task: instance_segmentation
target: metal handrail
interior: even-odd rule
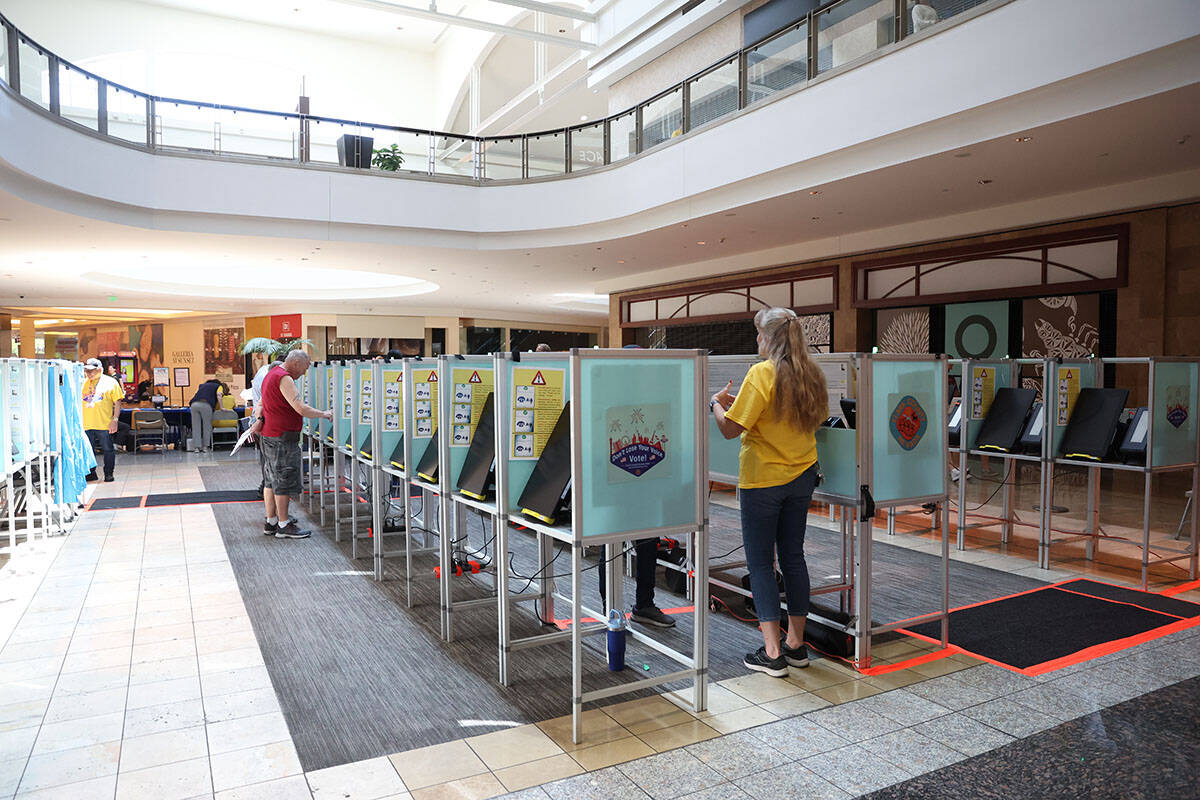
[[[213,148],[168,146],[163,144],[158,107],[167,105],[296,120],[299,146],[292,157],[236,151],[236,157],[298,163],[332,163],[311,158],[311,125],[315,123],[428,137],[425,154],[400,150],[407,157],[426,160],[425,175],[441,180],[461,181],[465,178],[477,183],[496,182],[486,177],[486,143],[520,142],[520,178],[499,179],[509,182],[577,174],[611,163],[612,123],[633,115],[635,124],[628,152],[619,161],[672,142],[672,137],[647,145],[645,130],[658,120],[644,120],[644,110],[664,98],[678,94],[680,121],[678,138],[692,131],[691,87],[696,81],[732,64],[737,64],[737,82],[729,87],[736,95],[736,102],[716,116],[704,118],[701,127],[762,102],[772,96],[800,90],[819,75],[838,69],[839,63],[821,70],[818,66],[820,47],[817,19],[840,6],[866,2],[863,12],[886,11],[890,6],[891,30],[889,42],[842,62],[849,68],[881,55],[912,34],[907,23],[907,11],[912,0],[831,0],[800,19],[715,61],[642,102],[603,118],[560,128],[532,132],[482,136],[314,115],[300,111],[286,112],[153,95],[113,82],[61,58],[22,32],[0,13],[0,31],[7,39],[7,85],[20,97],[20,49],[23,44],[47,59],[49,113],[68,125],[80,125],[64,115],[59,96],[59,67],[81,74],[97,82],[96,127],[81,126],[115,142],[153,152],[185,150],[224,156],[220,123],[213,121]],[[747,56],[778,39],[794,34],[804,28],[808,45],[804,57],[791,63],[802,65],[807,77],[756,99],[750,99]],[[109,88],[141,98],[146,104],[144,144],[108,133],[107,93]],[[529,141],[548,136],[564,137],[562,163],[551,162],[552,175],[530,178]],[[438,169],[437,138],[471,146],[470,169],[459,172]],[[572,134],[602,128],[602,151],[598,159],[572,158]],[[956,0],[951,7],[953,16],[978,9],[980,14],[1010,0]],[[504,163],[509,170],[519,169],[515,161]],[[422,173],[407,169],[397,175]],[[24,99],[42,107],[36,100]],[[885,17],[874,17],[876,24]]]

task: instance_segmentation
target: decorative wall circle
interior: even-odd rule
[[[975,314],[965,317],[959,324],[954,335],[955,346],[961,358],[985,358],[990,357],[994,354],[998,336],[996,329],[992,321],[983,315]],[[982,326],[987,338],[987,343],[981,350],[970,350],[964,345],[964,340],[971,328],[976,325]]]

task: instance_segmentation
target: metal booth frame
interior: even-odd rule
[[[512,638],[510,626],[511,605],[507,569],[498,570],[501,684],[508,685],[510,677],[507,658],[511,651],[568,641],[571,648],[571,698],[573,742],[580,742],[582,707],[586,703],[682,680],[693,680],[692,708],[698,713],[707,707],[707,604],[695,603],[692,655],[680,653],[635,629],[627,631],[631,639],[679,663],[684,669],[603,689],[584,691],[582,677],[583,637],[607,630],[603,622],[584,626],[584,618],[606,619],[611,608],[623,608],[623,582],[616,568],[606,571],[605,610],[586,609],[582,601],[583,550],[586,545],[604,545],[603,558],[613,561],[619,556],[621,542],[651,536],[694,536],[693,553],[708,554],[708,521],[705,477],[708,472],[707,422],[702,411],[707,385],[707,362],[704,350],[594,350],[574,348],[565,354],[496,354],[496,368],[497,407],[496,488],[499,521],[497,557],[507,565],[509,522],[520,524],[552,542],[561,542],[570,548],[571,595],[554,593],[552,578],[546,590],[571,607],[569,630],[518,639]],[[696,402],[693,431],[697,460],[695,476],[695,520],[684,524],[592,536],[585,535],[586,518],[578,487],[583,486],[582,419],[582,362],[606,359],[694,359],[694,398]],[[508,503],[511,412],[507,398],[513,389],[508,374],[510,363],[560,365],[566,356],[571,434],[572,510],[570,525],[551,526],[514,514]],[[707,557],[695,559],[692,577],[697,588],[708,586]],[[553,561],[542,555],[542,570]]]

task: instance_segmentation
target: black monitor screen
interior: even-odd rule
[[[439,458],[437,431],[435,426],[432,436],[429,440],[424,453],[418,461],[416,471],[418,476],[430,482],[437,482]]]
[[[457,488],[466,495],[475,499],[484,500],[488,498],[494,473],[495,457],[495,424],[494,393],[488,393],[475,431],[472,437],[457,483]]]
[[[570,416],[569,401],[563,408],[552,432],[516,505],[522,512],[552,525],[560,515],[571,477]]]
[[[997,390],[987,414],[978,432],[974,445],[975,449],[1011,452],[1016,445],[1036,397],[1036,391],[1032,389],[1002,387]]]
[[[1128,389],[1083,388],[1079,394],[1061,442],[1061,455],[1068,458],[1078,458],[1095,461],[1102,460],[1111,446],[1121,413],[1128,398]]]
[[[1118,451],[1120,456],[1128,461],[1131,460],[1144,459],[1146,452],[1147,437],[1149,424],[1149,416],[1147,407],[1142,407],[1134,409]]]
[[[1027,422],[1019,440],[1021,450],[1026,454],[1037,455],[1040,451],[1045,418],[1043,403],[1037,401],[1032,408]]]
[[[962,413],[961,398],[954,398],[952,402],[948,427],[948,442],[951,447],[958,447],[960,440]]]
[[[402,433],[389,459],[392,465],[400,469],[404,469],[404,446],[403,435]]]
[[[840,400],[840,406],[848,428],[856,428],[856,399],[844,398]]]

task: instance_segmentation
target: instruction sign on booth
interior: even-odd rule
[[[535,460],[539,458],[554,428],[564,404],[565,371],[561,369],[535,368],[516,368],[513,372],[512,421],[512,452],[514,460]]]

